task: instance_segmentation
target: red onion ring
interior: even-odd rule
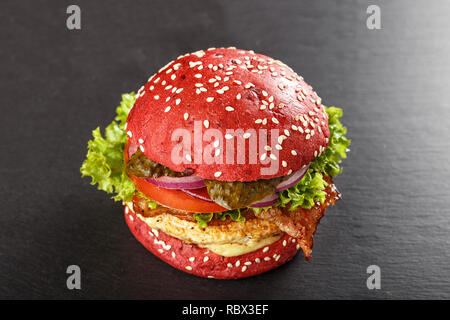
[[[279,197],[277,193],[275,193],[270,195],[269,195],[257,202],[250,205],[250,207],[260,208],[265,207],[271,206],[276,203]]]
[[[206,188],[204,189],[190,189],[192,190],[183,189],[182,191],[189,195],[209,202],[214,202],[209,196],[208,192],[207,192]]]
[[[171,189],[197,189],[205,187],[204,179],[195,175],[191,175],[189,176],[179,177],[175,177],[163,176],[155,179],[151,178],[145,178],[143,179],[162,188]]]
[[[278,185],[277,186],[275,191],[278,192],[284,190],[293,186],[304,177],[309,167],[309,163],[308,165],[298,171],[295,172],[288,176]]]
[[[138,147],[137,145],[133,144],[130,142],[130,144],[129,144],[127,152],[128,152],[128,158],[132,158],[130,157],[137,151]]]

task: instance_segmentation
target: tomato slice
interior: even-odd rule
[[[142,179],[132,175],[128,175],[139,191],[140,191],[149,198],[162,205],[171,208],[190,212],[201,213],[209,213],[226,211],[229,210],[213,202],[206,201],[189,195],[180,190],[168,189],[162,188]],[[129,143],[127,143],[124,154],[125,162],[128,160],[128,147]]]

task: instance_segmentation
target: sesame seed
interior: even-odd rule
[[[255,262],[258,263],[260,263],[261,260],[259,258],[255,258]]]
[[[218,141],[220,140],[215,140],[213,143],[213,145],[216,149],[218,147],[220,142]]]
[[[251,135],[251,133],[244,133],[243,135],[244,139],[246,139],[250,137]]]
[[[160,99],[159,98],[159,95],[155,95],[154,98],[156,100]]]
[[[236,96],[236,99],[239,100],[241,99],[241,95],[239,92]]]
[[[269,250],[269,247],[266,247],[261,251],[265,253],[266,252]]]
[[[143,144],[144,140],[141,138],[138,139],[139,144]]]
[[[227,266],[229,268],[233,267],[234,266],[230,263],[228,263]]]
[[[207,255],[205,258],[204,256],[203,262],[207,262],[209,259],[209,258]]]
[[[228,106],[224,109],[227,111],[234,111],[234,108],[230,106]]]
[[[286,246],[287,244],[286,240],[284,240],[282,244],[284,245],[282,246]]]
[[[187,120],[189,116],[189,114],[188,113],[184,113],[184,119]]]
[[[294,150],[293,151],[292,149],[291,154],[295,156],[297,155],[297,152]]]
[[[218,171],[214,173],[214,176],[217,178],[221,176],[222,172]]]
[[[179,98],[175,100],[175,104],[178,105],[180,104],[181,100],[180,98]]]
[[[265,257],[264,260],[266,261],[270,261],[271,258],[269,257]]]
[[[238,267],[240,266],[240,260],[238,260],[237,262],[236,260],[235,266]]]
[[[141,144],[139,147],[139,149],[142,151],[140,152],[144,152],[144,148]]]
[[[267,154],[265,153],[261,155],[260,160],[263,161],[267,158]]]
[[[176,76],[177,75],[173,74],[171,76],[171,80],[175,80]]]
[[[270,158],[273,160],[277,160],[277,158],[274,154],[270,154]]]
[[[192,162],[192,158],[190,154],[188,154],[185,156],[188,161],[191,162]]]
[[[226,134],[225,136],[226,140],[227,138],[228,140],[233,138],[233,135],[229,134]]]
[[[262,90],[262,92],[263,96],[267,97],[268,95],[268,93],[264,90]]]
[[[282,161],[282,165],[283,167],[287,167],[287,162],[286,161]]]
[[[244,263],[244,264],[248,266],[252,264],[252,262],[248,261]]]
[[[207,97],[206,100],[208,102],[212,102],[214,99],[214,97]]]
[[[172,258],[175,258],[176,255],[175,252],[172,251],[171,254]]]
[[[177,94],[182,92],[184,88],[180,88],[176,90],[176,92]]]
[[[190,257],[189,260],[190,262],[194,262],[195,261],[195,257]]]
[[[194,77],[198,78],[202,78],[202,74],[195,74]]]
[[[276,144],[275,147],[277,150],[282,150],[282,146],[278,144]]]
[[[186,266],[185,268],[190,271],[192,270],[192,267],[190,266]]]
[[[209,128],[209,121],[208,120],[204,120],[203,125],[204,123],[205,128]]]
[[[164,111],[165,112],[166,112],[170,111],[171,107],[169,106],[167,106]]]
[[[243,272],[245,272],[247,270],[247,266],[243,266],[241,270]]]
[[[272,117],[272,122],[276,123],[274,124],[279,124],[279,121],[274,117]]]

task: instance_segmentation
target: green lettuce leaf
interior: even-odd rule
[[[245,222],[245,218],[241,213],[240,209],[233,209],[235,210],[224,211],[226,212],[210,213],[194,213],[194,218],[197,222],[200,227],[203,228],[207,227],[209,221],[210,222],[214,216],[215,219],[221,219],[219,220],[225,221],[228,217],[234,221],[238,221]]]
[[[113,122],[106,127],[104,138],[98,126],[92,133],[93,139],[88,142],[88,150],[86,158],[82,165],[80,170],[83,178],[87,176],[91,177],[91,185],[97,184],[98,189],[114,195],[112,198],[116,201],[130,201],[135,191],[135,187],[125,171],[124,150],[127,140],[126,133],[124,128],[127,116],[136,99],[136,94],[132,93],[122,95],[122,100],[116,111],[117,114]]]
[[[334,107],[324,107],[329,117],[329,124],[330,136],[329,145],[323,153],[312,161],[306,175],[294,186],[279,193],[279,200],[277,204],[283,207],[291,203],[289,210],[293,210],[299,206],[305,209],[311,209],[318,201],[323,204],[326,194],[323,190],[328,185],[324,179],[325,176],[336,176],[342,172],[340,165],[342,159],[346,157],[350,140],[345,137],[347,130],[342,124],[339,119],[343,114],[342,109]]]

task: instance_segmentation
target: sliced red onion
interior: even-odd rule
[[[201,188],[203,189],[189,189],[191,190],[183,189],[182,191],[189,195],[209,202],[213,202],[208,193],[206,188]]]
[[[302,169],[293,173],[285,178],[276,188],[276,192],[278,192],[284,190],[293,186],[304,177],[309,167],[309,164]]]
[[[191,176],[179,177],[175,177],[163,176],[155,179],[153,178],[143,178],[147,181],[160,187],[168,189],[196,189],[205,187],[204,179],[195,175],[189,175]]]
[[[257,202],[250,205],[250,207],[260,208],[265,207],[271,206],[277,202],[278,198],[278,194],[276,193],[273,194],[268,196]]]
[[[132,158],[131,157],[137,150],[138,146],[134,144],[133,145],[130,141],[130,144],[129,144],[127,152],[128,152],[128,158]]]

